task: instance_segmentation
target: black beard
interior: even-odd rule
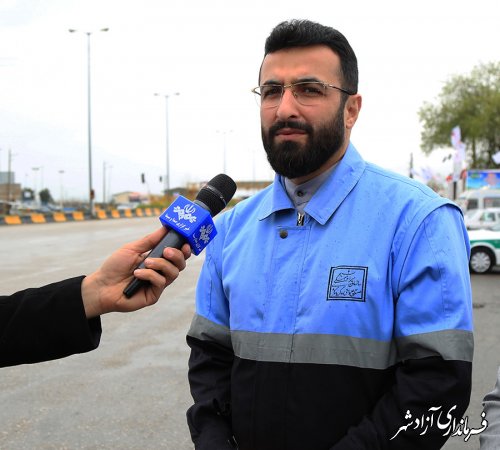
[[[305,176],[317,170],[325,164],[334,154],[338,152],[344,143],[345,133],[343,114],[343,108],[340,108],[331,121],[315,130],[311,125],[295,121],[277,122],[270,127],[267,133],[261,127],[262,139],[269,163],[275,172],[287,178],[292,179]],[[308,134],[307,143],[303,145],[292,141],[286,141],[276,145],[273,141],[277,131],[286,127],[303,130]]]

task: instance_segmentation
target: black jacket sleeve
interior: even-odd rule
[[[396,371],[396,382],[392,389],[381,398],[370,415],[364,417],[360,423],[350,428],[346,436],[333,446],[330,450],[367,450],[386,449],[411,450],[424,449],[429,450],[440,449],[453,433],[453,424],[458,425],[469,403],[471,390],[472,363],[464,361],[451,361],[435,356],[425,358],[405,361]]]
[[[76,353],[82,353],[95,349],[99,344],[101,333],[100,317],[88,320],[85,315],[81,294],[81,283],[84,277],[82,276],[47,285],[39,288],[32,288],[21,291],[9,296],[0,296],[0,367],[29,363],[33,363],[61,358]]]
[[[231,371],[234,355],[231,351],[218,343],[200,340],[191,336],[187,336],[187,342],[191,349],[188,375],[192,397],[195,403],[187,412],[187,419],[191,434],[196,450],[220,450],[236,448],[232,435],[231,420],[231,404],[230,383]]]
[[[480,435],[480,450],[493,450],[499,447],[500,439],[500,368],[499,366],[497,381],[494,390],[486,395],[483,400],[485,419],[488,423],[486,429]]]

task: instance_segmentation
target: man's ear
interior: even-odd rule
[[[346,129],[352,129],[357,120],[362,104],[362,98],[360,94],[350,95],[347,100],[344,109],[344,121]]]

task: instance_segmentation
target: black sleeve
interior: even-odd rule
[[[469,403],[471,390],[472,363],[463,361],[449,361],[436,356],[405,361],[396,371],[396,382],[391,391],[382,397],[370,415],[364,417],[360,423],[350,429],[345,437],[330,449],[332,450],[364,450],[389,449],[393,450],[440,449],[453,432],[453,422],[458,426]],[[450,422],[450,427],[440,428],[437,424],[438,419],[441,426]],[[407,429],[397,430],[410,423]],[[448,414],[452,415],[455,420],[449,420]]]
[[[81,283],[84,277],[82,276],[47,285],[39,288],[26,289],[9,296],[0,296],[0,367],[29,363],[33,363],[61,358],[76,353],[82,353],[95,349],[99,344],[101,333],[101,327],[100,318],[86,319],[81,294]]]
[[[192,439],[195,444],[196,450],[220,450],[236,448],[232,437],[231,416],[231,404],[230,383],[231,371],[234,355],[229,349],[215,342],[203,341],[187,335],[187,342],[191,349],[188,375],[192,397],[195,403],[187,412],[187,419]]]
[[[480,450],[493,450],[498,448],[500,441],[500,368],[499,366],[497,381],[494,390],[486,395],[483,400],[485,419],[487,422],[487,427],[480,435]]]

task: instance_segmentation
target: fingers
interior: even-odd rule
[[[133,275],[137,278],[145,281],[149,281],[153,289],[149,292],[148,297],[151,295],[157,299],[164,288],[171,284],[179,275],[180,271],[184,270],[186,266],[186,260],[191,256],[191,249],[187,243],[182,246],[181,250],[173,248],[167,248],[163,249],[163,258],[147,257],[149,251],[158,244],[167,232],[166,228],[162,227],[161,228],[139,240],[125,245],[124,248],[137,253],[145,268],[135,270]]]
[[[191,250],[188,244],[184,244],[180,250],[166,247],[163,252],[163,257],[169,261],[173,264],[181,271],[186,267],[186,260],[191,256]]]
[[[163,254],[164,258],[148,258],[144,261],[145,269],[139,269],[134,272],[134,275],[138,278],[149,281],[154,286],[158,288],[163,289],[174,281],[179,275],[180,271],[184,270],[186,266],[186,260],[190,255],[190,250],[188,244],[181,250],[170,248],[165,248]]]
[[[146,264],[148,268],[144,269],[138,269],[134,271],[134,276],[139,279],[150,282],[149,283],[153,286],[162,290],[173,282],[178,276],[180,272],[176,267],[170,264],[166,268],[165,266],[160,273],[156,270],[161,270],[156,268],[161,266],[161,264],[157,264],[158,259],[150,258]]]
[[[187,243],[182,246],[181,250],[184,256],[185,260],[187,260],[191,255],[191,249],[189,245]]]
[[[166,234],[167,230],[165,227],[161,227],[154,232],[136,241],[127,244],[123,247],[138,253],[141,254],[142,259],[157,245]],[[183,257],[181,258],[176,254],[173,253],[169,250],[167,254],[163,253],[163,257],[167,259],[172,259],[175,265],[180,268],[182,264],[184,269],[185,265],[185,261],[191,256],[191,251],[189,244],[185,243],[181,249]]]

